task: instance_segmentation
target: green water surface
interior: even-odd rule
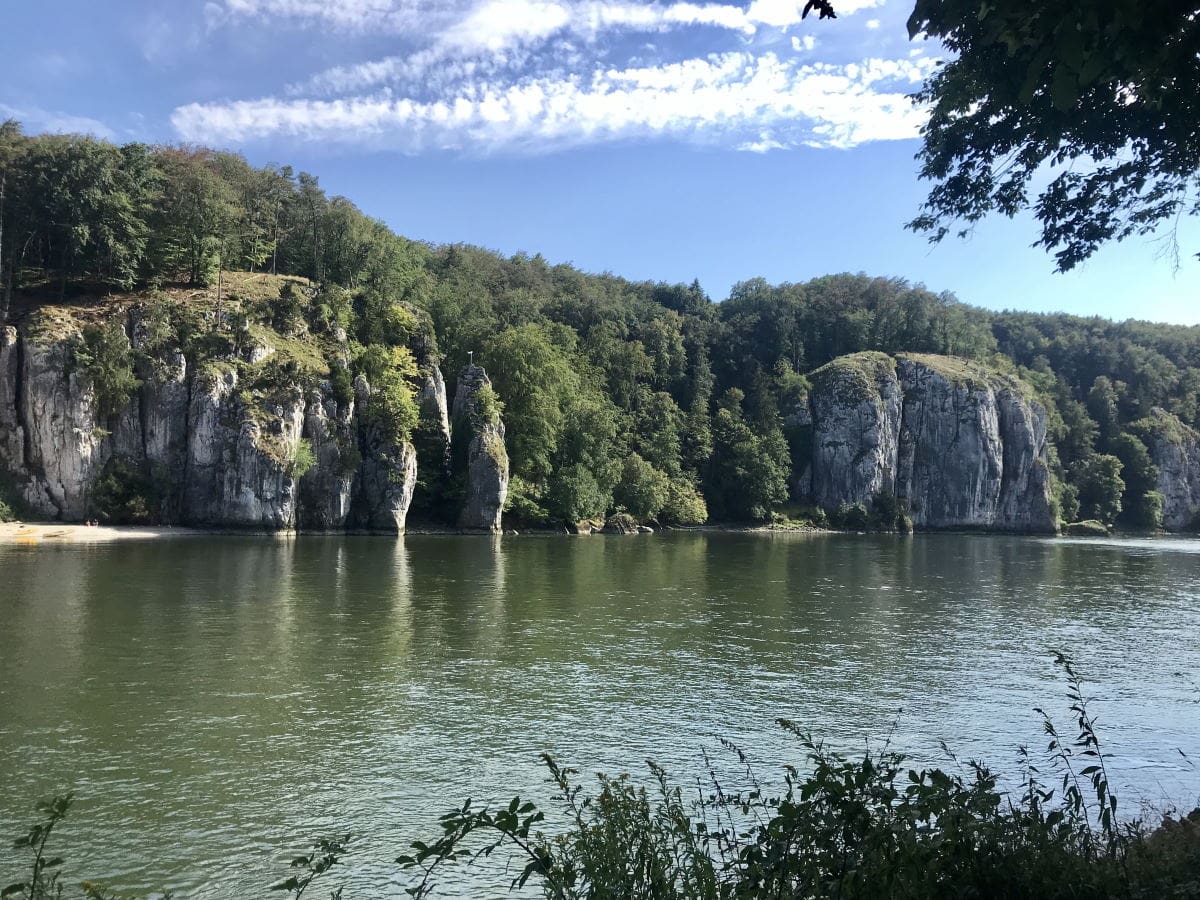
[[[550,796],[537,756],[546,750],[586,772],[642,772],[651,757],[685,779],[700,769],[702,750],[736,771],[718,739],[742,745],[768,780],[802,754],[773,721],[785,716],[846,751],[887,740],[925,762],[946,762],[938,742],[1015,775],[1018,745],[1045,746],[1034,706],[1043,705],[1070,726],[1052,650],[1070,651],[1088,679],[1126,807],[1198,801],[1200,766],[1200,540],[1064,540],[956,535],[895,536],[679,533],[627,537],[367,538],[208,536],[84,546],[0,547],[0,884],[19,875],[9,846],[37,798],[71,788],[80,797],[60,841],[72,875],[141,891],[167,886],[188,897],[257,897],[308,839],[348,829],[358,836],[347,864],[348,897],[397,895],[402,884],[390,861],[413,837],[433,835],[437,813],[467,797]],[[484,872],[457,883],[452,894],[502,896]]]

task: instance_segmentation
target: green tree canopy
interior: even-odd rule
[[[934,182],[924,206],[909,226],[938,242],[951,232],[966,233],[974,223],[996,212],[1010,217],[1031,207],[1042,227],[1036,244],[1054,254],[1058,271],[1069,271],[1108,241],[1153,231],[1160,224],[1200,212],[1196,190],[1200,166],[1200,17],[1195,4],[1173,0],[1044,0],[1034,3],[1008,3],[991,0],[918,0],[909,21],[910,36],[922,34],[941,42],[953,55],[916,94],[916,101],[931,108],[920,155],[922,178]]]

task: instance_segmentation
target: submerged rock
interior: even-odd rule
[[[1097,520],[1085,520],[1067,524],[1063,526],[1063,533],[1070,536],[1107,536],[1110,530],[1101,522]]]
[[[608,518],[604,526],[603,530],[605,534],[610,534],[631,535],[639,533],[639,526],[635,518],[627,513],[618,513]]]

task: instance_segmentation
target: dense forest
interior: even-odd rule
[[[1055,497],[1063,521],[1088,518],[1135,527],[1158,526],[1162,504],[1145,434],[1156,407],[1200,427],[1200,328],[1055,315],[986,311],[900,279],[846,273],[775,286],[758,277],[736,284],[727,298],[715,303],[700,286],[631,281],[609,274],[593,275],[522,252],[509,258],[470,245],[435,246],[401,237],[343,197],[327,196],[315,176],[283,166],[252,167],[239,155],[195,147],[123,146],[73,135],[27,136],[11,121],[0,127],[0,322],[78,297],[224,283],[234,272],[264,272],[305,278],[308,288],[280,295],[273,314],[302,316],[315,332],[345,331],[352,351],[348,370],[393,384],[395,428],[414,429],[413,362],[405,356],[416,320],[431,323],[436,353],[453,373],[473,357],[488,370],[503,408],[513,475],[508,509],[521,522],[580,520],[623,509],[639,520],[690,523],[797,515],[793,487],[803,432],[793,415],[809,388],[806,374],[841,355],[866,350],[944,354],[974,359],[1025,379],[1047,410]],[[112,334],[98,336],[84,351],[119,393],[130,379],[131,348]]]

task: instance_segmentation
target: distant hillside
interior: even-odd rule
[[[147,391],[177,350],[191,380],[200,369],[236,372],[239,416],[263,430],[283,407],[269,389],[289,385],[302,397],[316,389],[344,415],[359,376],[374,391],[376,415],[387,416],[388,440],[436,453],[418,409],[446,371],[451,395],[470,356],[486,370],[511,469],[506,512],[513,523],[583,522],[625,511],[638,521],[764,520],[778,515],[859,519],[856,504],[881,524],[915,514],[905,481],[882,479],[880,490],[817,503],[810,479],[823,408],[808,374],[836,359],[859,352],[959,357],[987,369],[992,399],[946,393],[946,403],[974,402],[986,417],[1001,379],[1045,424],[1044,468],[1054,518],[1094,518],[1136,527],[1190,527],[1200,507],[1200,457],[1193,454],[1200,413],[1200,328],[981,310],[897,279],[844,274],[777,286],[752,278],[714,304],[699,285],[633,282],[611,275],[591,275],[523,253],[509,258],[467,245],[431,246],[401,238],[343,198],[326,196],[315,177],[283,167],[255,169],[238,156],[201,149],[116,145],[77,136],[26,137],[10,127],[0,132],[0,315],[19,329],[10,339],[12,406],[29,386],[17,341],[59,342],[60,378],[86,377],[101,408],[93,427],[110,435],[96,447],[94,480],[122,465],[123,481],[152,482],[148,458],[114,446],[124,403],[145,408]],[[443,485],[416,466],[413,515],[453,522],[463,500],[465,463],[449,460]],[[299,420],[287,452],[301,454],[300,493],[322,469],[305,434],[317,426]],[[357,477],[364,433],[342,422],[346,477]],[[13,447],[7,458],[10,483],[31,475]],[[142,497],[144,518],[167,516],[174,507]],[[90,481],[71,510],[96,505]],[[329,483],[319,490],[359,497],[363,490]],[[295,415],[304,420],[313,406],[303,399]]]

